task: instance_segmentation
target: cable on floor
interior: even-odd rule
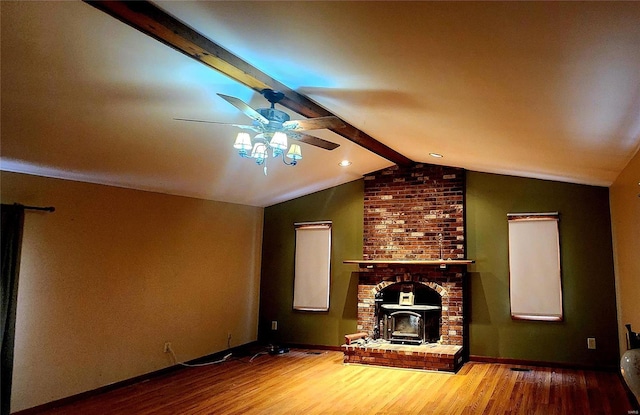
[[[167,348],[172,357],[174,364],[180,365],[186,367],[200,367],[212,365],[222,363],[228,360],[232,355],[232,353],[229,353],[223,357],[223,358],[216,361],[197,364],[191,364],[180,362],[178,362],[177,358],[171,346],[168,346]]]

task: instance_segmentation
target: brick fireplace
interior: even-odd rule
[[[360,262],[358,292],[358,330],[367,333],[370,339],[382,339],[365,345],[345,346],[345,362],[451,371],[457,371],[461,364],[464,341],[464,313],[463,290],[466,271],[465,255],[464,198],[464,170],[451,167],[419,164],[409,168],[391,167],[365,176],[363,261]],[[399,337],[395,344],[389,344],[383,339],[394,338],[390,326],[388,309],[395,311],[406,309],[421,326],[418,332]],[[416,298],[420,304],[412,308],[397,306],[397,292],[421,292]],[[417,345],[397,344],[402,343],[414,343],[412,336],[424,341]],[[426,324],[435,321],[436,327]]]

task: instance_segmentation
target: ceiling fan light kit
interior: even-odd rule
[[[237,150],[239,155],[244,158],[251,158],[255,160],[256,164],[261,165],[266,163],[266,160],[269,156],[268,152],[271,150],[273,159],[282,156],[282,160],[285,165],[295,166],[298,160],[302,159],[301,149],[298,144],[293,144],[289,147],[287,141],[287,136],[284,132],[266,133],[259,133],[254,138],[253,143],[248,133],[244,132],[239,132],[233,146]],[[289,163],[285,158],[285,151],[288,147],[286,158],[292,159]],[[265,164],[265,175],[267,170]]]
[[[283,111],[276,109],[274,105],[286,97],[283,93],[269,89],[263,89],[262,94],[270,103],[270,107],[254,109],[238,98],[222,94],[218,95],[253,120],[252,125],[229,124],[244,130],[250,130],[258,133],[252,140],[248,132],[239,132],[233,146],[241,157],[254,159],[259,166],[265,164],[264,173],[267,174],[266,161],[268,157],[268,151],[271,150],[273,159],[282,156],[282,160],[285,165],[295,166],[302,157],[300,145],[294,144],[288,145],[288,139],[292,139],[327,150],[333,150],[340,145],[309,135],[299,132],[301,131],[330,128],[341,128],[345,123],[335,116],[318,117],[301,120],[290,120],[290,116]],[[176,118],[176,120],[220,124],[226,124],[218,122]],[[287,163],[287,158],[291,160]]]
[[[267,151],[271,150],[273,159],[282,156],[282,162],[286,165],[295,166],[298,160],[302,160],[301,147],[297,144],[292,144],[289,148],[287,131],[289,131],[290,137],[331,151],[339,145],[317,138],[296,132],[299,131],[332,127],[343,123],[338,118],[334,116],[314,118],[307,120],[290,121],[290,116],[283,111],[275,109],[275,104],[285,97],[284,93],[265,88],[261,93],[270,103],[270,107],[254,109],[238,98],[222,94],[217,94],[222,98],[238,109],[254,121],[252,125],[233,125],[240,128],[252,130],[258,132],[252,141],[250,135],[245,132],[239,132],[233,146],[241,157],[254,159],[258,165],[265,165],[264,170],[265,176],[267,172],[266,161],[269,156]],[[287,158],[291,160],[287,163]]]

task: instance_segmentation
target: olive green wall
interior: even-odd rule
[[[469,351],[471,355],[585,365],[616,366],[619,357],[618,345],[611,231],[607,188],[571,184],[472,172],[467,172],[467,256],[477,262],[469,268]],[[278,343],[292,343],[337,346],[342,344],[344,334],[356,332],[357,306],[357,278],[354,266],[341,264],[343,259],[362,258],[363,180],[265,208],[262,265],[260,319],[260,340]],[[512,321],[509,312],[509,298],[507,212],[559,211],[561,216],[560,227],[565,320],[561,323]],[[332,279],[330,311],[326,313],[296,312],[292,310],[294,251],[294,222],[333,219]],[[587,350],[587,337],[596,337],[597,350]],[[278,331],[270,331],[271,320],[278,320]]]
[[[470,354],[484,356],[602,366],[615,366],[619,359],[611,228],[607,188],[580,185],[473,172],[467,172],[467,256],[477,263],[470,267],[469,282],[471,288],[469,328]],[[510,319],[507,214],[521,212],[544,212],[559,211],[564,321],[559,323],[515,321]],[[597,350],[587,350],[587,337],[596,337]]]
[[[363,214],[363,180],[359,180],[269,207],[265,209],[261,284],[259,337],[261,341],[279,344],[292,343],[315,345],[338,346],[344,342],[344,334],[356,332],[357,312],[357,266],[342,264],[344,259],[358,259],[362,257]],[[294,222],[329,220],[333,221],[332,232],[330,306],[329,312],[306,312],[293,310],[293,290],[295,239]],[[273,319],[279,322],[277,331],[270,330]]]

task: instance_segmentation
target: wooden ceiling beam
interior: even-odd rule
[[[170,47],[218,71],[260,93],[265,89],[271,89],[285,93],[285,97],[279,104],[305,117],[312,118],[322,116],[336,115],[269,76],[177,19],[150,2],[146,1],[99,1],[85,0],[85,2]],[[412,165],[413,161],[343,120],[345,127],[330,129],[335,133],[398,165],[405,166]]]

